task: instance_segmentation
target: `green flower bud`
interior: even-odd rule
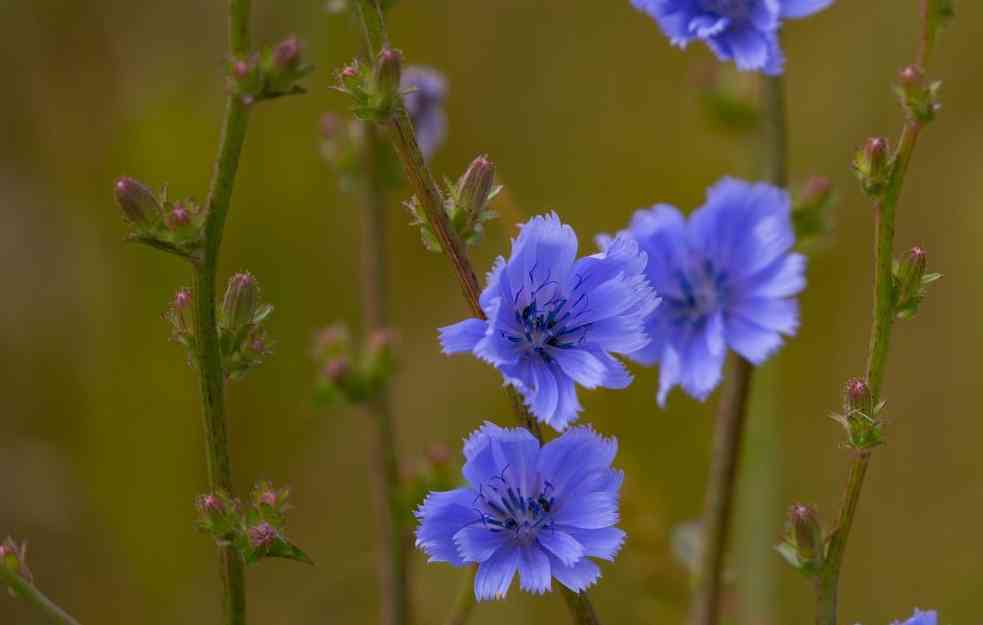
[[[259,304],[259,287],[254,277],[248,273],[236,273],[230,280],[223,301],[223,316],[226,327],[233,329],[241,329],[253,323]]]
[[[114,191],[116,200],[122,210],[125,220],[137,226],[149,226],[158,222],[161,217],[161,206],[152,191],[140,182],[130,177],[122,177],[115,180]]]
[[[867,140],[863,148],[859,150],[853,162],[853,168],[865,192],[873,197],[883,192],[891,172],[892,163],[889,152],[889,143],[887,139],[879,137],[875,137]]]

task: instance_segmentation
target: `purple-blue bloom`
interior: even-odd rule
[[[649,256],[645,274],[662,298],[662,303],[647,319],[646,330],[652,341],[644,348],[628,355],[644,365],[660,364],[659,402],[662,406],[671,387],[678,385],[694,397],[703,401],[718,384],[728,346],[753,364],[762,364],[783,342],[782,335],[794,335],[798,325],[798,305],[794,296],[805,287],[805,257],[791,251],[795,241],[787,192],[771,185],[724,178],[708,190],[706,203],[685,219],[676,208],[665,204],[636,212],[627,231],[618,236],[631,236]],[[606,236],[598,238],[602,245],[611,244]]]
[[[623,365],[610,354],[638,352],[649,343],[643,320],[657,307],[659,301],[645,276],[646,255],[630,237],[613,240],[604,252],[577,259],[578,240],[574,231],[554,214],[535,217],[521,227],[520,235],[512,241],[511,259],[497,258],[479,302],[488,320],[470,319],[439,329],[444,353],[470,352],[499,369],[507,383],[515,387],[523,396],[527,406],[536,418],[561,431],[581,412],[575,384],[587,387],[625,388],[633,380]]]
[[[452,491],[431,492],[417,510],[416,545],[428,554],[430,562],[447,562],[455,566],[478,565],[474,588],[476,599],[504,598],[518,570],[521,589],[538,594],[551,590],[552,578],[577,593],[596,583],[601,571],[592,558],[613,560],[624,542],[625,533],[617,527],[620,489],[624,472],[610,468],[617,451],[617,440],[603,438],[588,427],[574,427],[542,447],[525,428],[504,429],[487,422],[465,441],[463,474],[468,485]]]
[[[913,615],[908,619],[902,622],[896,621],[893,625],[938,625],[938,617],[937,612],[933,610],[925,611],[915,609]]]
[[[778,33],[782,20],[806,17],[829,6],[833,0],[632,0],[632,5],[654,18],[673,44],[682,48],[695,39],[703,40],[721,61],[733,60],[739,69],[760,71],[773,75],[783,73],[784,57],[779,42]]]
[[[445,78],[441,73],[431,68],[420,66],[409,66],[403,72],[401,78],[401,90],[408,91],[404,96],[404,105],[416,131],[417,141],[424,158],[429,159],[446,138],[447,123],[444,105],[447,87]]]

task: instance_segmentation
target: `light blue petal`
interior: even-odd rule
[[[524,428],[504,429],[486,422],[482,427],[471,435],[465,443],[464,452],[467,461],[461,471],[473,488],[477,489],[494,478],[501,476],[510,461],[504,457],[516,449],[520,449],[527,453],[537,453],[538,441]],[[499,449],[503,441],[507,448],[507,453]]]
[[[512,252],[507,268],[507,273],[512,289],[518,294],[520,286],[525,286],[524,294],[527,298],[532,290],[547,280],[555,281],[560,284],[564,283],[576,257],[578,244],[576,235],[571,227],[562,223],[556,213],[536,216],[521,226],[520,235],[512,242]]]
[[[832,4],[833,0],[780,0],[781,8],[781,17],[788,19],[803,18],[818,12],[826,8]]]
[[[509,336],[521,336],[522,330],[518,328],[514,321],[514,315],[511,311],[511,306],[500,297],[490,301],[486,309],[490,321],[484,335],[477,343],[474,349],[475,356],[497,367],[516,363],[520,357],[520,343],[508,340]],[[508,312],[499,312],[504,308],[508,308]],[[506,319],[502,319],[504,315]]]
[[[577,419],[582,408],[578,398],[576,386],[573,380],[568,376],[558,376],[557,379],[559,399],[556,412],[553,419],[549,424],[555,429],[562,432],[569,424]]]
[[[541,450],[538,461],[538,470],[545,480],[551,482],[554,496],[561,497],[580,482],[586,474],[604,469],[609,469],[617,453],[618,443],[616,438],[604,438],[588,426],[580,426],[569,430],[562,435],[545,444]]]
[[[732,306],[730,311],[733,316],[740,317],[766,329],[775,331],[788,335],[794,335],[798,327],[798,300],[790,299],[750,298],[741,301]]]
[[[581,559],[585,555],[585,550],[583,545],[573,538],[570,533],[558,529],[550,528],[546,528],[539,532],[537,539],[540,545],[561,561],[565,566],[571,566]],[[583,530],[586,531],[596,531],[594,530]],[[571,532],[575,529],[571,527]]]
[[[700,401],[704,401],[720,382],[726,353],[722,318],[719,314],[714,316],[692,334],[691,339],[682,354],[683,360],[681,385],[691,396]]]
[[[467,319],[465,320],[439,329],[440,340],[443,353],[450,354],[473,351],[478,342],[484,337],[488,322],[478,319]]]
[[[606,372],[605,364],[596,356],[587,350],[574,348],[547,348],[547,352],[556,362],[565,374],[571,378],[577,383],[585,388],[592,389],[602,384],[605,378]]]
[[[613,527],[594,529],[569,528],[563,527],[564,532],[568,533],[582,548],[583,555],[613,561],[625,541],[626,534],[623,530]]]
[[[682,297],[677,277],[685,268],[689,261],[690,253],[687,247],[686,221],[678,210],[670,205],[659,204],[649,209],[637,211],[631,220],[628,232],[637,241],[647,257],[645,272],[649,282],[659,296],[673,298]]]
[[[532,360],[530,368],[533,376],[533,385],[530,392],[525,393],[526,403],[532,413],[539,420],[551,424],[554,420],[559,402],[559,393],[556,374],[549,365],[536,356],[529,359]]]
[[[551,556],[552,574],[555,579],[574,592],[580,592],[595,584],[600,577],[600,569],[593,561],[588,558],[582,559],[572,566],[566,566],[558,559]]]
[[[659,376],[659,387],[657,395],[657,401],[660,407],[665,407],[668,393],[672,388],[681,383],[682,369],[682,360],[681,355],[674,344],[667,344],[663,353],[660,359]]]
[[[546,553],[536,544],[530,544],[519,547],[519,559],[520,589],[537,594],[543,594],[551,589],[551,568],[550,561]]]
[[[905,621],[903,625],[937,625],[938,621],[938,617],[937,612],[933,610],[923,611],[915,609],[912,617]]]
[[[781,298],[793,296],[802,291],[806,285],[805,273],[806,259],[802,254],[791,253],[775,262],[760,272],[741,281],[736,288],[750,296],[770,298]]]
[[[509,484],[518,488],[520,492],[531,493],[537,477],[535,470],[538,463],[538,457],[540,449],[538,441],[525,428],[516,428],[512,430],[506,430],[508,436],[500,436],[493,438],[490,445],[499,474]]]
[[[461,558],[453,538],[461,529],[475,522],[479,516],[471,506],[476,494],[469,489],[457,489],[452,491],[438,492],[431,492],[414,513],[420,523],[416,531],[416,546],[428,554],[430,562],[447,562],[460,567],[465,563]]]
[[[474,524],[459,530],[453,537],[454,542],[458,549],[458,553],[463,561],[479,563],[488,559],[509,540],[509,534],[505,532],[495,532],[490,530],[482,524]]]
[[[474,584],[476,599],[480,601],[495,598],[504,598],[514,577],[517,570],[519,557],[517,548],[511,544],[506,544],[478,566]]]
[[[759,365],[765,362],[783,343],[781,336],[777,332],[763,328],[742,318],[732,317],[725,322],[725,332],[728,345],[736,352],[753,364]]]
[[[558,524],[572,526],[587,529],[597,529],[615,525],[618,521],[618,497],[616,493],[606,492],[591,492],[580,497],[560,500],[555,503],[554,521]]]

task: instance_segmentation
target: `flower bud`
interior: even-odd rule
[[[229,282],[223,301],[223,316],[226,327],[237,329],[242,328],[252,323],[259,304],[259,289],[255,278],[247,272],[234,274]]]
[[[331,358],[324,366],[323,371],[326,379],[336,385],[342,385],[351,371],[349,361],[343,357]]]
[[[458,184],[459,205],[466,215],[476,217],[484,211],[489,201],[494,184],[495,174],[495,165],[483,155],[475,159],[461,178]]]
[[[788,511],[788,519],[789,537],[794,539],[799,557],[802,561],[813,562],[819,561],[823,557],[824,545],[823,532],[813,509],[803,504],[793,504]]]
[[[225,506],[221,499],[212,494],[206,494],[198,497],[196,501],[196,506],[200,512],[207,515],[216,514],[222,514],[225,510]]]
[[[400,82],[402,70],[402,55],[397,49],[385,48],[379,53],[375,69],[375,86],[383,100],[387,102],[398,96],[400,91]]]
[[[301,47],[296,37],[292,35],[281,42],[273,49],[272,56],[272,63],[277,69],[284,70],[294,69],[299,65],[301,56]]]
[[[165,219],[166,225],[172,230],[187,225],[191,222],[191,213],[185,205],[179,203],[174,205],[170,212]]]
[[[340,323],[335,323],[318,331],[314,343],[314,354],[315,358],[334,357],[348,353],[350,343],[350,336],[346,327]]]
[[[853,168],[861,183],[863,190],[870,195],[879,195],[884,189],[890,175],[891,161],[889,154],[889,144],[886,138],[875,137],[867,140],[864,146],[857,154],[853,162]]]
[[[176,293],[172,304],[174,309],[178,311],[181,311],[187,308],[190,304],[192,300],[192,294],[190,290],[186,289],[179,289]]]
[[[814,205],[821,205],[827,202],[832,192],[832,183],[828,178],[821,176],[812,176],[807,181],[803,189],[800,201],[801,204]]]
[[[917,65],[909,65],[899,71],[898,77],[899,83],[904,89],[908,89],[919,88],[923,86],[925,77],[922,69]]]
[[[160,219],[161,207],[151,190],[140,182],[130,177],[122,177],[115,180],[114,189],[116,200],[123,212],[125,219],[136,226],[145,226],[154,224]]]
[[[261,549],[270,546],[277,537],[277,531],[268,522],[261,522],[256,525],[252,526],[247,529],[247,534],[250,546],[255,550]]]
[[[848,415],[857,414],[862,415],[870,419],[874,419],[874,408],[872,395],[869,387],[865,380],[858,378],[853,378],[847,381],[845,389],[845,408]]]

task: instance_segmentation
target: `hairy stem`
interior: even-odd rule
[[[22,598],[30,604],[45,614],[51,622],[66,625],[80,625],[78,621],[46,596],[30,582],[12,570],[0,564],[0,588],[5,586],[11,589],[15,596]]]
[[[233,493],[227,430],[224,408],[224,374],[218,335],[216,311],[216,279],[219,251],[249,117],[249,109],[237,96],[227,97],[225,117],[218,154],[208,195],[204,249],[201,257],[195,264],[194,283],[194,327],[197,345],[196,356],[200,377],[209,484],[211,490]],[[245,582],[243,561],[232,547],[222,547],[220,551],[224,597],[225,622],[231,625],[245,624]],[[240,56],[249,51],[249,0],[229,0],[229,49],[232,56]]]
[[[391,140],[410,183],[425,214],[429,224],[453,266],[464,296],[473,315],[481,319],[487,319],[479,304],[480,289],[474,269],[467,255],[465,245],[451,225],[444,209],[442,196],[417,144],[414,127],[401,101],[395,113],[386,124]],[[389,42],[382,12],[377,0],[356,0],[355,10],[361,24],[367,48],[375,55]],[[596,625],[598,621],[586,592],[576,593],[562,587],[576,624]],[[542,434],[534,417],[530,414],[513,388],[505,387],[517,418],[542,442]]]
[[[714,435],[714,445],[703,515],[703,549],[692,602],[691,615],[693,625],[715,625],[719,622],[724,570],[729,536],[733,521],[738,469],[745,427],[754,367],[746,360],[734,355],[730,371],[731,379],[720,401]],[[787,186],[787,139],[784,85],[782,76],[769,76],[764,78],[762,155],[766,177],[771,184],[780,187]]]
[[[382,623],[386,625],[404,625],[410,621],[407,569],[399,489],[399,460],[396,445],[396,431],[388,387],[383,389],[366,407],[376,426],[376,439],[370,475],[374,487],[380,543],[379,565]],[[367,333],[384,330],[387,324],[388,263],[385,242],[387,204],[385,190],[384,169],[387,146],[381,140],[378,129],[374,125],[365,124],[366,165],[367,179],[363,185],[362,214],[362,309]]]
[[[866,372],[866,380],[875,406],[880,403],[892,329],[895,317],[892,270],[896,210],[913,153],[922,128],[921,123],[910,114],[905,123],[894,155],[892,167],[885,190],[875,201],[875,275],[873,289],[873,317]],[[816,581],[817,604],[816,625],[835,625],[837,621],[838,585],[846,548],[870,460],[870,450],[858,450],[852,460],[837,522],[829,540],[824,567]],[[921,0],[919,10],[922,23],[922,33],[916,54],[916,62],[923,68],[930,55],[931,29],[928,0]]]

